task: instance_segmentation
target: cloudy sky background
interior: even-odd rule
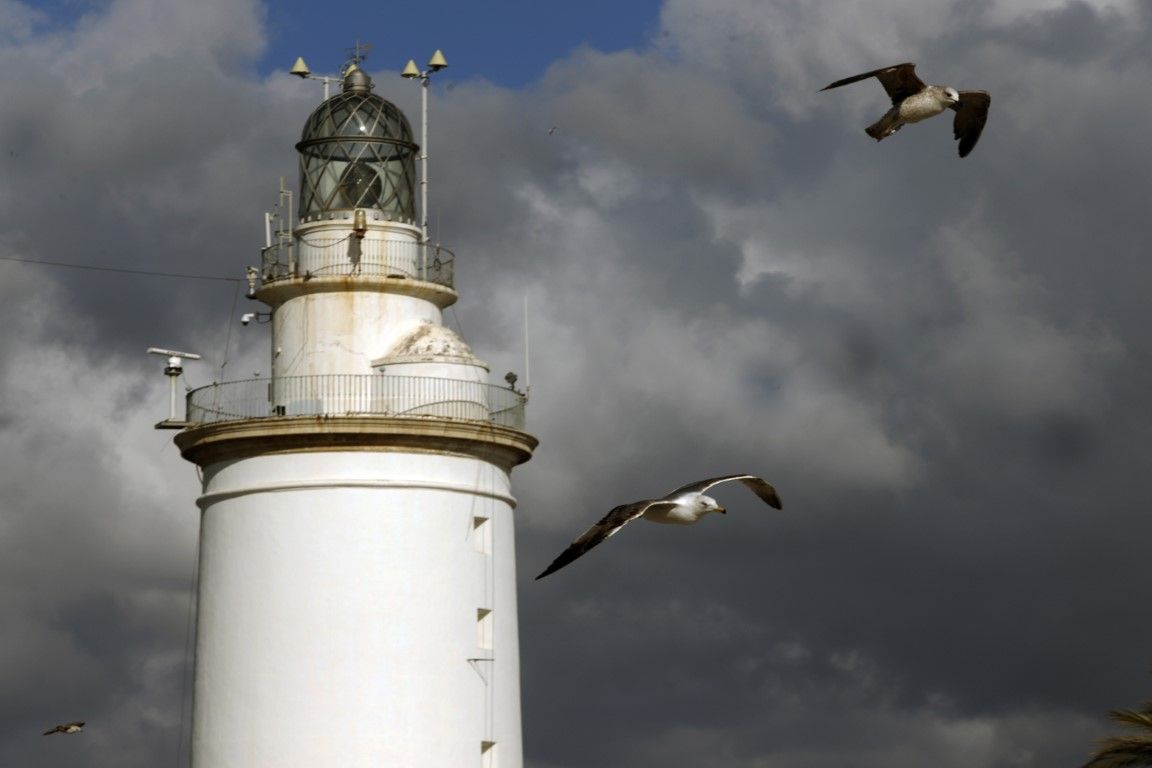
[[[1103,712],[1150,696],[1152,568],[1147,492],[1152,381],[1148,324],[1152,10],[1136,0],[889,0],[809,3],[790,0],[669,0],[615,9],[609,2],[550,21],[512,2],[489,4],[483,27],[464,3],[447,3],[436,35],[430,8],[418,11],[408,36],[401,7],[368,7],[310,39],[316,9],[230,0],[0,3],[0,256],[237,278],[256,259],[279,176],[296,185],[294,141],[321,91],[282,72],[300,54],[317,72],[334,71],[356,36],[377,45],[366,64],[383,94],[416,118],[418,89],[393,72],[442,46],[451,64],[433,89],[431,223],[440,240],[456,251],[460,303],[448,316],[498,377],[521,364],[521,302],[528,296],[532,338],[530,428],[543,442],[533,462],[516,470],[526,762],[535,768],[833,768],[1024,768],[1078,765],[1108,728]],[[267,372],[267,326],[240,327],[239,313],[253,309],[232,283],[47,268],[0,260],[0,727],[0,767],[183,765],[181,697],[196,528],[197,473],[152,425],[167,413],[163,360],[142,354],[150,344],[200,351],[206,359],[187,368],[190,386]],[[608,507],[718,473],[759,472],[779,487],[787,510],[775,514],[738,486],[717,492],[733,513],[690,530],[639,525],[545,582],[530,579]],[[947,117],[909,128],[878,145],[862,132],[887,106],[876,82],[818,94],[830,80],[899,61],[916,61],[925,80],[993,93],[991,122],[971,157],[958,160]],[[45,726],[78,717],[92,724],[81,739],[42,739]]]

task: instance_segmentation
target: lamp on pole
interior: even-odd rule
[[[324,87],[324,101],[330,97],[330,83],[340,81],[347,75],[352,68],[358,67],[367,56],[372,47],[371,43],[362,43],[357,39],[355,46],[347,50],[349,57],[342,67],[338,75],[316,75],[312,73],[302,57],[298,57],[289,73],[304,79],[322,80]]]
[[[302,57],[298,57],[294,65],[290,70],[290,73],[303,79],[308,79],[319,80],[323,82],[324,90],[324,100],[326,101],[330,96],[330,83],[341,80],[343,75],[332,76],[328,75],[316,75],[311,72]]]
[[[401,73],[404,78],[411,79],[419,79],[421,83],[421,176],[420,180],[421,194],[421,214],[423,239],[425,246],[425,262],[428,236],[427,186],[428,182],[427,164],[428,156],[428,127],[427,98],[429,78],[433,74],[447,67],[447,62],[441,51],[437,49],[427,63],[427,69],[422,71],[417,66],[414,60],[410,60]]]

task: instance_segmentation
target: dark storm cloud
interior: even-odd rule
[[[3,52],[9,76],[0,78],[0,97],[7,106],[0,124],[0,164],[6,180],[2,195],[9,218],[2,242],[6,256],[126,268],[237,277],[260,244],[259,212],[274,201],[276,176],[293,170],[292,159],[279,150],[294,140],[296,116],[309,105],[308,93],[292,98],[249,78],[237,60],[249,61],[263,46],[256,8],[246,5],[160,10],[152,3],[119,2],[88,16],[74,28],[15,44]],[[191,346],[185,328],[212,320],[219,323],[233,300],[230,284],[139,278],[90,272],[54,272],[47,279],[66,288],[66,300],[97,324],[105,338],[120,339],[115,351],[135,354],[146,345]]]
[[[0,637],[0,760],[47,765],[145,765],[175,754],[193,557],[196,482],[170,445],[170,435],[150,429],[168,410],[158,359],[146,360],[142,350],[150,344],[201,349],[217,365],[223,356],[221,331],[234,295],[232,285],[36,267],[3,261],[0,272],[5,334],[0,342],[4,424],[0,434],[0,593],[4,619]],[[161,18],[149,4],[109,3],[69,30],[40,13],[9,2],[0,15],[28,21],[21,35],[6,23],[0,92],[5,108],[0,120],[0,195],[6,215],[0,229],[0,256],[134,269],[238,276],[259,243],[259,213],[275,189],[277,167],[262,136],[275,135],[287,121],[267,120],[290,99],[245,78],[235,64],[261,48],[255,8],[172,7]],[[72,719],[89,721],[78,742],[42,743],[40,734],[49,724]],[[190,367],[189,378],[213,374]]]
[[[1077,764],[1105,726],[1100,713],[1147,696],[1148,623],[1130,606],[1148,603],[1147,520],[1141,484],[1149,434],[1145,200],[1152,164],[1137,151],[1152,107],[1134,98],[1149,78],[1147,10],[1125,2],[835,3],[669,0],[653,48],[609,54],[579,50],[522,92],[472,80],[432,91],[430,224],[437,239],[456,251],[461,304],[448,315],[494,372],[521,371],[521,301],[528,296],[532,350],[530,429],[543,440],[534,461],[515,472],[527,761],[545,767],[632,766],[975,768]],[[234,287],[3,266],[0,594],[8,622],[0,635],[0,752],[48,766],[75,764],[62,745],[36,742],[44,725],[75,716],[102,723],[84,734],[89,765],[147,765],[175,753],[195,514],[195,475],[152,425],[167,409],[163,379],[139,352],[150,343],[204,350],[217,360],[188,372],[200,382],[219,373]],[[25,5],[0,5],[0,16],[15,20],[2,47],[0,142],[1,255],[227,275],[254,261],[278,176],[294,184],[293,141],[320,93],[287,77],[254,82],[245,64],[261,49],[261,9],[184,3],[173,26],[139,3],[111,3],[73,30],[50,32]],[[879,146],[860,130],[885,97],[877,86],[832,99],[816,90],[839,75],[912,59],[926,80],[990,90],[994,108],[978,151],[958,162],[948,124],[914,124]],[[739,487],[716,494],[732,513],[685,530],[643,524],[540,585],[529,580],[561,546],[617,502],[663,493],[693,478],[747,470],[778,486],[786,511],[765,511]],[[267,365],[260,330],[232,328],[230,372]],[[418,89],[389,73],[376,73],[378,90],[418,121]]]
[[[1113,51],[1119,49],[1123,54],[1132,55],[1132,43],[1145,38],[1146,31],[1134,16],[1142,15],[1131,11],[1124,13],[1109,7],[1098,7],[1091,3],[1075,0],[1066,4],[1030,14],[1001,30],[989,29],[990,40],[1002,40],[1005,45],[1022,53],[1069,65],[1081,64],[1094,59],[1111,60]]]
[[[536,461],[521,473],[522,563],[623,498],[660,492],[701,471],[757,471],[790,488],[786,522],[728,517],[701,538],[645,531],[616,553],[595,553],[542,597],[524,589],[526,672],[527,744],[550,765],[661,764],[763,764],[776,751],[781,765],[870,764],[1038,765],[1056,755],[1071,763],[1088,747],[1069,734],[1055,748],[1044,732],[1058,722],[1082,740],[1106,699],[1140,695],[1131,673],[1144,668],[1147,627],[1123,608],[1133,595],[1115,585],[1147,582],[1135,545],[1117,541],[1114,526],[1140,529],[1130,456],[1142,455],[1143,418],[1120,428],[1127,379],[1147,377],[1132,353],[1143,335],[1119,313],[1137,296],[1124,287],[1141,274],[1139,261],[1097,255],[1147,242],[1129,205],[1147,169],[1114,134],[1121,125],[1096,119],[1125,101],[1123,86],[1094,90],[1088,106],[1041,99],[1070,75],[1081,83],[1116,68],[1112,49],[1097,39],[1067,41],[1077,49],[1108,48],[1108,62],[1090,57],[1046,69],[1041,54],[1012,44],[1012,33],[1052,36],[1055,15],[1085,11],[1054,4],[1037,17],[994,8],[979,23],[1007,31],[932,69],[1008,96],[994,114],[990,157],[978,167],[955,167],[947,127],[914,126],[880,149],[854,129],[837,136],[810,134],[811,111],[832,112],[804,94],[828,77],[764,69],[780,100],[796,100],[791,121],[765,108],[712,111],[713,137],[760,136],[748,154],[743,141],[716,142],[745,163],[713,162],[710,177],[690,184],[681,149],[716,146],[663,121],[661,140],[626,153],[571,139],[546,158],[564,184],[533,181],[520,208],[497,215],[509,224],[480,281],[508,298],[534,282],[546,318],[536,320],[536,393],[533,427],[546,438]],[[590,55],[579,91],[601,94],[600,111],[571,109],[593,127],[603,115],[626,111],[628,126],[690,104],[690,87],[659,92],[659,81],[619,76],[628,60]],[[654,625],[647,611],[672,591],[678,596],[681,628],[712,625],[718,605],[757,628],[707,645],[712,666],[685,640]],[[780,662],[765,662],[763,676],[785,680],[770,688],[755,674],[725,678],[723,660],[778,636],[807,650],[815,661],[783,675]],[[844,730],[807,734],[809,749],[798,748],[771,725],[790,694],[802,723],[834,713]],[[701,60],[680,61],[689,84],[703,62],[718,68],[775,54],[729,47],[723,65],[708,61],[719,46],[700,40]],[[804,10],[778,7],[774,14],[728,3],[732,15],[762,13],[763,24],[788,28]],[[574,470],[604,480],[595,499],[578,500],[563,475]],[[580,733],[603,732],[604,745],[569,744],[553,721],[574,725]],[[1112,621],[1124,622],[1118,652],[1105,651],[1094,637]],[[832,154],[810,174],[773,158]],[[834,659],[852,659],[867,678],[830,675]],[[1121,43],[1129,32],[1107,23],[1082,30]],[[946,36],[929,15],[947,15],[938,3],[924,12],[926,38]],[[559,621],[581,599],[594,609],[578,622]],[[1144,65],[1135,58],[1123,64],[1122,82],[1138,79]],[[739,724],[749,708],[765,721],[761,734]],[[682,186],[671,193],[660,167],[678,167]],[[669,277],[709,265],[716,269],[673,286]],[[993,67],[976,58],[993,42],[1000,48]],[[592,74],[601,71],[616,79],[601,91]],[[767,92],[743,78],[731,90]],[[556,690],[579,690],[580,702],[553,696]],[[726,181],[744,194],[727,200]],[[822,49],[809,35],[793,43]],[[527,246],[508,245],[527,229]],[[1092,187],[1091,205],[1074,193]]]

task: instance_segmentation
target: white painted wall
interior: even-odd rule
[[[205,467],[193,735],[194,768],[436,767],[481,766],[480,742],[496,740],[499,768],[522,766],[512,501],[508,473],[484,461],[456,456],[394,452],[337,451],[267,455]],[[492,648],[481,648],[476,616],[479,608],[492,610]],[[490,531],[474,526],[475,517],[489,518]]]
[[[273,376],[300,376],[324,374],[350,374],[367,375],[373,373],[372,361],[387,354],[401,337],[419,320],[442,324],[441,310],[430,301],[402,294],[352,290],[337,292],[310,293],[289,300],[275,310],[272,318]]]

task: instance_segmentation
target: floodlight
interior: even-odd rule
[[[295,63],[290,70],[290,74],[295,75],[303,79],[308,78],[311,72],[302,57],[298,57]]]
[[[448,64],[444,56],[438,48],[428,62],[428,69],[435,72],[447,67]]]

